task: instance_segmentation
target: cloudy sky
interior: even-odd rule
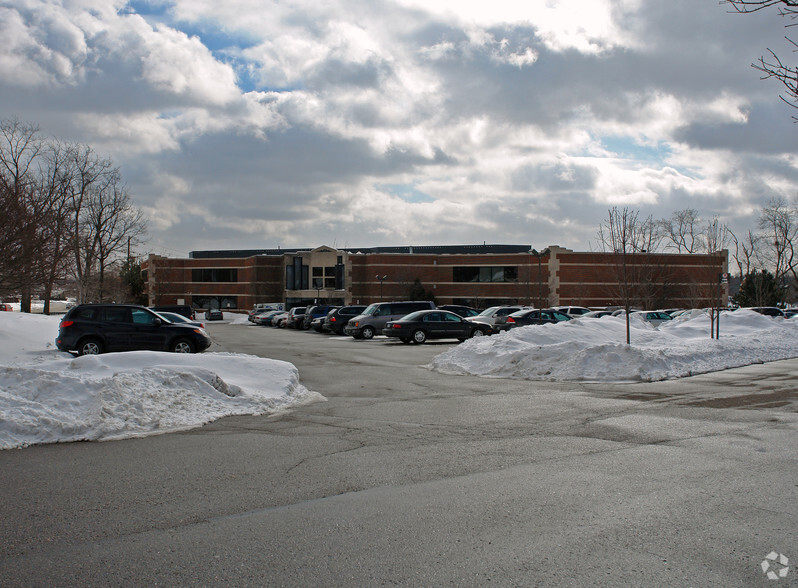
[[[498,243],[557,245],[583,250],[595,247],[597,228],[611,206],[627,206],[658,219],[690,206],[707,219],[717,217],[738,232],[755,227],[759,207],[774,196],[795,197],[798,172],[796,111],[779,100],[780,84],[761,78],[751,65],[770,48],[790,60],[784,20],[774,11],[738,16],[716,0],[297,0],[0,0],[0,116],[37,124],[45,135],[86,143],[119,165],[135,203],[149,215],[149,241],[140,250],[181,257],[197,249]]]

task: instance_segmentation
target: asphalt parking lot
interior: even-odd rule
[[[230,417],[187,432],[123,441],[42,446],[0,452],[0,586],[79,585],[377,586],[381,585],[538,586],[798,586],[798,401],[798,359],[667,382],[613,385],[535,382],[442,375],[422,367],[453,343],[406,345],[385,340],[359,341],[310,333],[212,322],[213,351],[238,351],[289,361],[298,367],[303,384],[328,399],[269,417]]]

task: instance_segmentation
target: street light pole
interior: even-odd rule
[[[376,279],[379,280],[380,284],[380,301],[382,301],[383,297],[383,282],[389,277],[386,275],[381,276],[379,275],[375,275]]]
[[[537,258],[538,266],[538,323],[542,324],[542,308],[543,304],[542,291],[542,271],[541,258],[549,253],[551,249],[547,248],[540,252],[533,248],[529,253],[533,256]]]

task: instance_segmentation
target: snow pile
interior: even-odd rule
[[[0,449],[43,443],[83,440],[104,440],[134,437],[194,428],[224,416],[271,413],[302,403],[324,398],[300,385],[297,368],[289,363],[247,355],[220,353],[189,355],[144,351],[77,357],[56,350],[54,341],[58,328],[59,317],[4,312],[0,317]]]
[[[228,415],[267,414],[323,397],[304,388],[299,382],[297,369],[289,363],[245,355],[218,352],[188,355],[141,351],[75,358],[54,348],[59,317],[0,312],[0,449],[60,441],[117,439],[189,429]],[[710,339],[710,317],[701,313],[665,323],[656,329],[636,317],[632,322],[631,345],[625,345],[625,322],[623,318],[577,319],[560,324],[522,327],[491,337],[474,338],[435,357],[429,367],[445,373],[538,380],[617,382],[652,381],[686,376],[769,361],[798,357],[798,320],[775,319],[743,310],[721,315],[720,340]],[[249,324],[244,316],[225,316],[234,324]]]
[[[767,317],[746,309],[721,314],[720,340],[710,339],[710,317],[703,313],[665,323],[656,328],[636,317],[631,321],[631,345],[626,345],[626,327],[624,318],[607,316],[598,319],[582,318],[552,325],[536,325],[516,328],[496,336],[472,339],[436,357],[430,365],[432,369],[446,373],[533,380],[611,382],[653,381],[681,377],[758,363],[798,357],[798,321]]]

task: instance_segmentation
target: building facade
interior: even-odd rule
[[[623,306],[626,299],[639,308],[704,307],[727,302],[729,288],[722,280],[728,270],[728,251],[702,254],[639,253],[623,256],[597,252],[577,252],[553,245],[539,253],[525,245],[482,245],[458,246],[384,247],[361,249],[338,249],[334,248],[214,251],[196,251],[182,259],[150,255],[142,264],[150,304],[189,304],[198,309],[218,308],[241,311],[250,309],[257,303],[281,302],[289,308],[317,302],[323,304],[362,304],[420,296],[431,297],[439,304],[463,304],[480,308],[498,304],[524,304],[535,306],[577,305],[591,307]]]

